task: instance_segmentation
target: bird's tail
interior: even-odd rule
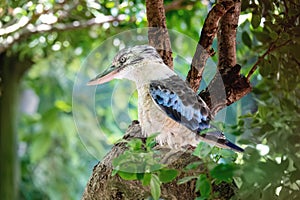
[[[226,139],[225,143],[224,143],[226,147],[227,147],[235,151],[240,152],[244,152],[244,149],[238,146]]]
[[[226,138],[224,134],[220,131],[215,129],[207,132],[203,134],[200,133],[200,140],[202,140],[212,145],[214,145],[218,147],[227,149],[231,149],[237,152],[244,152],[244,149],[236,145],[227,139]]]

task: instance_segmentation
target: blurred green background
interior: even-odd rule
[[[132,29],[147,27],[145,8],[145,1],[135,0],[112,1],[102,0],[80,0],[70,1],[60,0],[10,1],[0,2],[0,75],[1,141],[0,152],[1,194],[4,199],[80,199],[94,165],[98,162],[97,156],[86,148],[86,141],[80,139],[75,126],[72,109],[72,93],[77,74],[90,52],[115,34]],[[299,108],[300,86],[299,82],[300,66],[299,52],[300,46],[300,29],[299,25],[300,3],[291,0],[265,1],[243,1],[237,36],[237,61],[242,67],[242,73],[247,74],[252,66],[259,60],[259,68],[251,79],[253,86],[253,92],[229,107],[225,112],[226,124],[223,128],[231,139],[238,138],[239,144],[243,144],[247,151],[239,160],[238,196],[242,199],[300,199],[300,193],[300,126]],[[167,27],[198,41],[203,23],[214,2],[205,0],[201,1],[165,0]],[[112,83],[96,90],[102,94],[96,96],[96,112],[98,121],[110,144],[122,135],[127,126],[128,118],[120,119],[125,121],[118,127],[111,113],[110,96],[116,83]],[[189,55],[174,55],[176,69],[184,78],[189,68]],[[88,129],[87,140],[94,130],[96,134],[99,127],[92,125],[95,116],[86,113],[81,121]],[[108,147],[90,137],[94,151],[105,154]],[[128,105],[130,117],[136,118],[136,98],[134,94]],[[191,47],[183,41],[180,46],[173,45],[174,52],[191,52]],[[107,48],[102,50],[112,54],[100,54],[102,60],[109,62],[108,56],[112,57],[116,49],[121,45],[117,42],[110,52]],[[98,64],[100,72],[101,59],[92,61],[94,71],[87,74],[94,77]],[[216,56],[207,63],[211,65],[218,60]],[[217,49],[215,40],[213,47]],[[185,60],[179,56],[186,56]]]

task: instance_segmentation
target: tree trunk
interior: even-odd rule
[[[18,59],[10,57],[11,58],[7,57],[4,53],[0,55],[0,124],[0,157],[1,161],[0,168],[0,189],[1,199],[6,200],[11,200],[18,199],[19,169],[19,165],[17,151],[17,120],[18,98],[19,88],[20,84],[20,80],[25,70],[29,66],[29,62],[24,61],[17,64]]]

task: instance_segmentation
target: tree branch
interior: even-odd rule
[[[116,21],[122,21],[125,19],[125,15],[120,15],[115,17],[111,16],[104,16],[90,19],[86,21],[74,21],[70,23],[64,24],[66,23],[57,23],[49,25],[50,24],[41,24],[37,25],[29,24],[22,29],[4,39],[4,40],[0,45],[0,53],[1,53],[5,51],[9,48],[15,43],[25,39],[32,35],[40,33],[52,32],[57,31],[65,31],[79,29],[83,29],[91,26],[104,24],[105,23],[110,23]]]
[[[285,41],[283,44],[277,46],[275,45],[277,41],[276,39],[276,41],[271,43],[269,47],[263,55],[259,56],[257,61],[256,62],[250,70],[247,76],[247,80],[250,81],[250,79],[253,74],[256,70],[261,62],[263,61],[266,56],[276,49],[277,49],[288,44],[288,43],[292,41],[290,40]]]
[[[202,76],[207,59],[215,53],[213,49],[211,49],[212,44],[214,39],[217,32],[218,26],[219,21],[222,17],[229,9],[233,7],[234,3],[230,1],[226,1],[226,2],[217,3],[210,11],[204,23],[204,25],[202,29],[200,38],[197,46],[196,51],[193,57],[191,67],[188,73],[186,81],[190,84],[191,87],[196,93],[200,85],[201,79],[202,81]]]
[[[236,31],[237,31],[239,15],[240,15],[241,4],[240,0],[234,0],[234,6],[230,8],[220,21],[218,29],[218,35],[217,33],[218,41],[218,49],[219,55],[218,64],[218,68],[221,69],[229,67],[232,67],[236,65]],[[227,2],[227,0],[219,0],[220,3],[225,2]]]
[[[258,66],[271,51],[272,47],[273,49],[274,42],[266,51],[262,56],[259,56],[257,61],[256,62],[250,70],[247,76],[247,79],[249,82],[250,78],[256,70],[258,67]]]
[[[163,0],[146,0],[146,4],[148,27],[149,27],[148,34],[149,44],[157,49],[158,52],[166,65],[173,69],[173,62],[171,44],[168,31],[167,29],[165,15],[165,11],[164,7]]]
[[[208,86],[205,90],[200,92],[200,96],[207,104],[211,110],[212,116],[214,116],[218,111],[231,104],[237,101],[251,91],[251,86],[249,81],[243,76],[240,73],[241,66],[236,64],[236,33],[238,25],[238,20],[240,12],[241,4],[239,0],[232,1],[234,4],[227,12],[222,18],[219,23],[218,32],[218,48],[219,56],[218,67],[219,73],[216,74]],[[219,0],[219,3],[224,3],[229,1],[223,0]],[[219,94],[224,94],[223,96]]]

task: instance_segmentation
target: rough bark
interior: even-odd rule
[[[217,37],[218,39],[218,53],[219,51],[218,65],[219,69],[221,69],[226,68],[230,66],[232,67],[236,65],[236,33],[238,25],[239,16],[240,14],[241,4],[240,0],[235,0],[234,4],[226,13],[221,19],[219,24]],[[228,1],[225,0],[219,0],[220,3],[224,3]]]
[[[148,31],[148,36],[149,44],[157,49],[158,52],[166,65],[173,69],[173,62],[171,44],[168,31],[167,29],[165,15],[165,11],[164,7],[163,0],[155,0],[157,1],[150,0],[146,0],[146,4],[147,16],[149,30]]]
[[[107,154],[105,158],[94,167],[92,175],[85,189],[82,199],[87,200],[93,199],[110,200],[133,199],[131,200],[142,199],[146,199],[151,196],[149,186],[144,186],[138,181],[126,181],[119,177],[118,175],[112,176],[112,160],[121,154],[127,149],[124,143],[119,143],[113,147],[111,151]],[[177,182],[181,178],[189,176],[196,176],[202,173],[207,173],[207,169],[201,167],[195,170],[183,171],[184,167],[193,162],[200,161],[196,156],[192,156],[190,152],[180,152],[180,157],[177,152],[174,160],[172,156],[168,158],[168,168],[177,169],[182,173],[173,181],[171,183],[163,184],[161,188],[162,193],[160,197],[167,200],[170,199],[174,200],[189,199],[194,199],[201,194],[195,192],[196,180],[194,179],[184,184],[178,185]],[[218,185],[213,185],[213,194],[217,195],[215,199],[228,199],[233,196],[235,188],[234,184],[223,183]],[[127,131],[123,139],[129,140],[132,138],[141,138],[141,128],[135,120]],[[160,151],[161,155],[167,155],[171,149],[159,148],[156,150]]]
[[[212,117],[213,115],[214,117],[216,113],[225,107],[237,101],[250,92],[252,88],[249,81],[242,75],[240,73],[241,65],[236,65],[233,67],[221,69],[220,68],[219,72],[214,77],[206,89],[200,92],[200,96],[206,103],[211,110]],[[219,95],[224,93],[226,96]]]
[[[211,110],[213,116],[220,110],[229,105],[237,101],[244,96],[250,92],[252,88],[249,81],[242,75],[240,73],[241,66],[236,64],[236,33],[238,25],[238,20],[240,12],[241,4],[239,0],[234,1],[234,6],[231,7],[222,18],[219,23],[217,36],[218,38],[218,51],[219,55],[218,60],[218,67],[219,73],[217,73],[208,86],[205,90],[200,92],[200,96],[208,105]],[[226,97],[220,97],[220,92],[224,92],[224,88]],[[226,3],[229,1],[223,0],[219,0],[219,3]]]
[[[214,50],[212,48],[212,44],[218,29],[218,25],[220,20],[227,11],[235,5],[232,1],[227,1],[225,2],[221,2],[216,4],[210,11],[204,23],[195,53],[192,60],[191,67],[188,73],[186,81],[190,84],[191,87],[196,93],[200,85],[201,79],[202,81],[202,76],[207,59],[211,56],[215,54]]]
[[[0,158],[1,162],[0,167],[0,189],[1,199],[5,200],[18,199],[19,169],[18,157],[17,152],[17,119],[18,95],[19,91],[20,79],[23,74],[29,65],[30,67],[32,63],[25,61],[18,63],[16,57],[8,57],[4,54],[0,54]]]

